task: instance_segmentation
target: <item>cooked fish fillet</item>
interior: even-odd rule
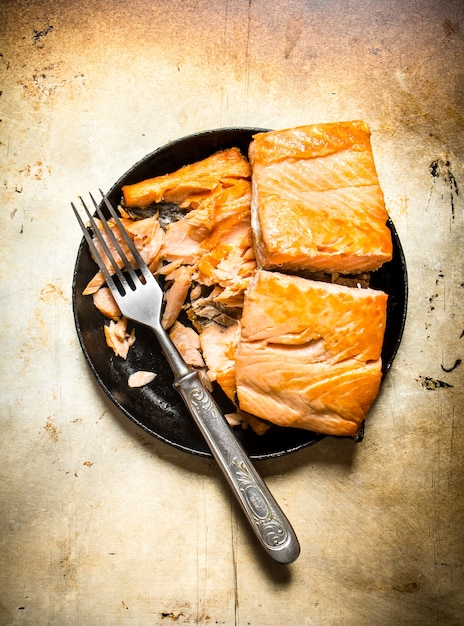
[[[240,334],[240,328],[238,322],[227,328],[220,327],[217,323],[212,322],[206,326],[204,330],[200,333],[200,342],[201,348],[208,370],[208,375],[211,381],[217,381],[231,401],[235,401],[235,355]]]
[[[239,179],[247,179],[250,175],[250,167],[248,162],[237,148],[232,148],[218,152],[202,160],[185,166],[171,173],[122,187],[125,205],[129,207],[145,207],[154,202],[171,202],[183,207],[195,208],[221,184],[224,188],[233,184]]]
[[[135,222],[130,219],[122,218],[121,222],[133,240],[142,257],[152,271],[157,265],[164,238],[164,233],[160,226],[156,217],[152,216]],[[131,263],[135,262],[124,240],[118,227],[115,225],[114,220],[110,219],[107,223],[111,229],[122,250]],[[99,220],[95,221],[100,230],[100,233],[113,256],[119,267],[123,267],[123,263],[114,245]],[[88,284],[84,290],[82,295],[90,295],[94,293],[104,284],[105,280],[102,272],[98,271]],[[95,236],[94,243],[101,256],[104,260],[108,270],[112,273],[114,272],[113,266],[108,260],[105,252],[98,239]]]
[[[200,349],[200,339],[198,334],[193,328],[186,326],[180,322],[176,321],[169,333],[169,336],[187,364],[196,367],[204,367],[205,365]]]
[[[265,269],[278,269],[338,272],[347,274],[375,270],[392,257],[391,233],[386,224],[388,217],[374,162],[368,127],[360,121],[305,126],[255,135],[249,149],[249,157],[252,168],[252,220],[258,266]]]
[[[245,210],[222,221],[220,225],[215,228],[210,236],[203,241],[201,248],[204,252],[198,264],[198,274],[197,279],[200,283],[208,286],[217,285],[221,286],[224,290],[228,288],[230,292],[229,296],[245,291],[250,277],[256,267],[254,256],[250,218],[250,210]]]
[[[381,354],[386,318],[387,295],[381,291],[346,287],[258,269],[247,291],[241,323],[241,336],[236,355],[235,372],[238,402],[241,409],[277,425],[296,427],[333,435],[355,435],[378,393],[381,377]]]
[[[100,287],[93,295],[93,302],[96,307],[104,316],[117,322],[122,315],[118,305],[111,291],[108,287]]]
[[[131,333],[127,333],[127,325],[128,321],[126,317],[122,316],[117,322],[110,320],[109,325],[104,325],[104,331],[107,345],[112,348],[116,356],[119,356],[126,360],[129,349],[135,342],[135,329],[131,329]]]
[[[169,329],[174,324],[181,312],[191,286],[191,279],[194,269],[192,266],[182,265],[168,275],[168,279],[171,284],[164,294],[165,306],[162,317],[161,322],[164,329]]]

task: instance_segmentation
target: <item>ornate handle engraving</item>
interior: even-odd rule
[[[202,385],[196,372],[191,372],[176,379],[175,386],[183,398],[212,452],[261,543],[266,550],[277,562],[288,564],[292,562],[298,557],[299,551],[298,541],[290,524],[276,502],[233,433],[212,396]]]
[[[235,476],[240,490],[243,494],[247,505],[254,518],[253,520],[264,542],[271,547],[277,547],[286,543],[289,537],[287,530],[275,513],[266,499],[262,491],[257,486],[246,465],[235,457],[231,459],[230,467]]]
[[[193,406],[197,410],[204,411],[212,416],[218,412],[216,405],[211,397],[204,388],[198,386],[191,389],[189,394],[191,402]]]

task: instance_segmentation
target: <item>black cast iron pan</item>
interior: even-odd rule
[[[84,288],[96,271],[96,267],[83,240],[78,252],[73,279],[73,311],[78,336],[85,357],[100,386],[120,411],[145,431],[170,445],[190,453],[207,457],[211,456],[206,444],[176,391],[172,387],[173,376],[151,332],[144,327],[136,326],[137,339],[126,360],[116,357],[106,343],[102,329],[105,319],[94,306],[91,297],[81,295]],[[252,128],[226,128],[202,132],[179,139],[156,150],[138,162],[118,180],[108,193],[110,201],[115,205],[120,201],[122,186],[171,172],[187,164],[203,159],[217,151],[236,146],[246,155],[253,135],[266,129]],[[384,377],[391,367],[402,337],[407,307],[407,276],[406,263],[399,237],[390,219],[388,223],[393,239],[393,260],[372,274],[371,287],[384,290],[388,294],[387,323],[382,353]],[[299,429],[273,427],[265,434],[259,437],[250,429],[237,429],[237,433],[250,457],[256,460],[281,456],[316,443],[322,439],[323,435]],[[130,374],[139,370],[155,371],[157,375],[154,382],[141,388],[129,388],[127,382]],[[228,412],[234,409],[219,389],[214,394],[224,411]]]

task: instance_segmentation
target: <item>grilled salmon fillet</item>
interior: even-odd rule
[[[347,287],[265,270],[257,270],[247,292],[241,322],[241,335],[236,355],[235,372],[238,402],[242,410],[275,424],[306,429],[325,434],[352,436],[356,434],[379,390],[381,379],[381,354],[386,318],[387,295],[380,291]]]
[[[392,243],[384,201],[373,158],[368,127],[360,121],[302,126],[301,127],[255,134],[249,148],[249,160],[236,148],[226,149],[169,174],[125,186],[120,209],[125,227],[153,273],[165,281],[165,305],[162,322],[187,362],[207,374],[209,384],[216,382],[235,406],[234,423],[247,424],[260,435],[272,424],[306,429],[324,434],[355,436],[378,393],[381,379],[381,352],[386,320],[387,294],[355,286],[368,283],[369,273],[392,258]],[[127,320],[122,317],[99,271],[83,292],[94,295],[95,307],[112,320],[105,330],[107,344],[124,359],[136,336],[127,332]],[[178,319],[182,311],[195,329],[184,326]],[[130,207],[139,209],[133,222]]]
[[[216,381],[221,387],[230,400],[234,401],[236,392],[235,383],[235,355],[240,335],[239,322],[226,328],[212,322],[204,328],[200,334],[200,343],[203,355],[208,368],[208,375],[211,381]]]
[[[266,269],[324,271],[350,274],[374,270],[393,257],[391,234],[386,224],[388,217],[373,158],[369,129],[363,121],[354,121],[303,126],[284,130],[261,133],[254,136],[249,148],[249,158],[252,168],[252,197],[251,206],[256,255],[259,267]]]
[[[185,166],[171,173],[142,181],[122,188],[124,200],[127,207],[145,207],[154,202],[166,201],[177,204],[181,207],[197,208],[199,204],[220,186],[220,192],[225,187],[231,186],[240,179],[248,179],[250,175],[250,166],[237,147],[215,153],[207,158]]]

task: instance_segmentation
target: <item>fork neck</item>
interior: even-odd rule
[[[187,365],[175,346],[174,345],[165,330],[160,325],[152,330],[154,330],[160,345],[161,349],[174,373],[175,380],[177,381],[181,378],[192,372],[192,369]]]

